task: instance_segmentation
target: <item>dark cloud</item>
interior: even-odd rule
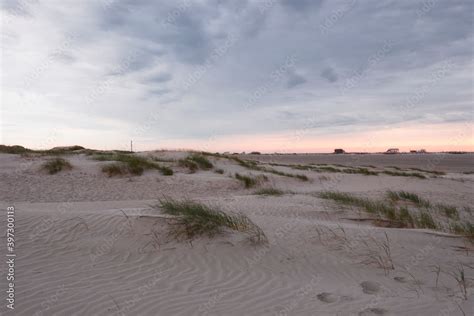
[[[289,71],[287,81],[287,87],[290,88],[290,89],[303,84],[307,82],[307,79],[303,76],[293,71]]]
[[[325,78],[328,81],[332,83],[332,82],[336,82],[338,80],[338,76],[334,69],[332,67],[328,67],[324,69],[323,70],[321,73],[321,77]]]

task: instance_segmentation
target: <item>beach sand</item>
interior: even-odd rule
[[[15,315],[464,315],[474,314],[474,246],[466,238],[428,229],[388,228],[364,220],[368,215],[359,208],[341,206],[333,201],[320,198],[318,192],[339,191],[373,199],[384,199],[388,190],[414,192],[434,203],[452,204],[460,209],[473,206],[474,172],[473,155],[243,155],[237,157],[263,162],[262,166],[291,174],[305,174],[309,181],[246,168],[231,159],[209,157],[216,168],[224,169],[223,175],[211,170],[192,173],[172,162],[162,163],[174,169],[174,176],[164,176],[157,171],[147,171],[141,176],[106,177],[99,168],[107,162],[96,161],[85,155],[66,156],[74,168],[51,176],[40,170],[40,166],[49,157],[0,154],[0,197],[2,230],[7,226],[6,211],[9,206],[15,207]],[[218,207],[226,212],[240,212],[246,215],[266,233],[268,244],[251,244],[243,233],[228,231],[212,238],[204,237],[188,241],[177,241],[168,234],[170,223],[154,205],[162,197],[187,198]],[[368,166],[378,172],[390,167],[443,171],[447,174],[434,176],[428,172],[426,179],[381,174],[373,176],[294,169],[283,164],[312,164]],[[274,187],[287,193],[280,196],[265,196],[254,194],[258,188],[247,189],[232,176],[236,173],[256,175],[265,174],[269,180],[259,187]],[[140,154],[174,160],[186,157],[187,153],[158,151]],[[1,313],[7,314],[5,277],[8,267],[2,264]],[[458,267],[465,268],[467,294],[456,280]],[[2,237],[1,250],[6,253],[6,240]]]

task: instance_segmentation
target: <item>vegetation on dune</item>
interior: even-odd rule
[[[408,172],[394,171],[386,170],[381,173],[392,176],[413,177],[414,177],[422,179],[426,179],[427,177],[424,175],[420,173],[414,172]]]
[[[366,167],[375,168],[374,166],[360,167],[349,167],[342,165],[335,164],[331,166],[326,164],[304,165],[295,165],[273,164],[274,165],[284,166],[299,170],[308,170],[320,173],[325,173],[323,172],[332,173],[359,174],[370,176],[376,176],[382,174],[393,176],[414,177],[426,180],[427,176],[420,172],[404,171],[398,167],[389,167],[397,170],[398,171],[388,170],[380,171],[374,170],[370,170]],[[412,170],[420,171],[437,175],[441,175],[445,173],[441,172],[424,170],[420,169],[412,168]]]
[[[186,158],[186,159],[194,162],[198,165],[200,169],[207,170],[211,169],[213,168],[213,164],[204,156],[199,154],[191,154],[191,155]]]
[[[224,174],[224,170],[222,169],[215,169],[215,172],[219,174]]]
[[[117,162],[118,163],[110,163],[105,165],[101,167],[102,172],[106,173],[109,177],[124,175],[124,174],[131,173],[130,171],[125,164]]]
[[[0,153],[15,154],[23,154],[25,153],[32,152],[32,150],[24,147],[23,146],[15,145],[11,146],[5,145],[0,145]]]
[[[417,168],[408,168],[411,170],[427,173],[430,173],[436,175],[444,175],[447,173],[440,171],[432,170],[428,170]]]
[[[417,194],[404,191],[389,191],[388,190],[387,195],[392,201],[398,201],[400,200],[409,201],[420,207],[430,207],[431,203],[427,200],[422,198],[418,195]]]
[[[95,155],[93,159],[101,161],[115,161],[115,163],[107,164],[102,167],[102,171],[110,176],[122,175],[127,174],[138,175],[142,175],[145,170],[152,170],[150,169],[158,170],[164,175],[168,176],[173,175],[173,171],[170,167],[163,166],[145,157],[137,156],[132,154],[110,153],[104,153],[106,154]]]
[[[244,160],[236,156],[232,155],[222,155],[217,153],[215,154],[206,152],[202,152],[201,155],[211,156],[219,158],[222,158],[234,161],[239,165],[247,169],[251,170],[264,172],[282,176],[294,178],[298,179],[302,181],[309,181],[309,179],[306,175],[302,174],[295,174],[283,172],[275,169],[263,166],[259,166],[257,162],[252,160]]]
[[[267,240],[262,230],[243,214],[228,214],[223,212],[217,208],[189,200],[185,200],[179,201],[171,199],[162,199],[154,208],[161,208],[165,214],[176,216],[177,225],[173,225],[172,233],[176,238],[193,239],[199,236],[206,236],[211,237],[222,232],[225,227],[236,231],[248,233],[252,241],[256,243],[266,242]]]
[[[60,147],[56,147],[51,149],[45,150],[34,150],[17,145],[10,146],[6,145],[0,145],[0,153],[14,154],[29,155],[27,154],[48,155],[58,155],[73,154],[86,152],[92,150],[86,149],[84,147],[76,145],[72,146]]]
[[[193,161],[186,159],[182,159],[178,161],[179,166],[184,167],[189,169],[190,173],[195,173],[199,168],[198,164]]]
[[[243,175],[239,173],[235,173],[235,178],[243,183],[246,189],[252,188],[257,185],[262,183],[268,181],[268,177],[264,174],[260,174],[256,176],[250,175]]]
[[[455,219],[459,219],[459,214],[458,210],[455,206],[439,203],[440,204],[436,204],[437,209],[444,213],[445,216],[449,218]]]
[[[66,160],[62,158],[55,158],[49,160],[42,164],[41,168],[42,170],[46,170],[49,174],[55,174],[63,170],[68,170],[72,169],[72,165]]]
[[[438,204],[434,205],[427,200],[414,193],[403,191],[396,192],[392,191],[387,192],[388,201],[379,201],[366,198],[361,198],[348,193],[329,191],[318,194],[320,198],[332,200],[343,205],[354,206],[362,208],[369,213],[376,215],[387,221],[389,227],[425,228],[439,230],[446,230],[469,238],[474,240],[474,231],[473,224],[468,220],[462,220],[459,214],[459,210],[454,206],[443,204]],[[399,206],[395,204],[399,201],[407,201],[412,202],[413,207],[410,208],[405,205]],[[443,216],[448,220],[437,221],[433,215]],[[448,226],[444,225],[447,221]]]
[[[250,176],[244,175],[242,175],[238,173],[236,173],[235,176],[236,179],[244,183],[245,187],[246,188],[250,188],[256,186],[258,183],[258,178]]]
[[[183,167],[188,168],[191,173],[193,173],[200,169],[203,170],[209,170],[213,168],[213,165],[204,155],[196,153],[194,153],[183,159],[179,160],[178,162],[181,167]]]
[[[432,216],[429,212],[425,211],[421,211],[416,221],[416,226],[420,228],[437,229],[438,226],[437,225],[434,220]]]

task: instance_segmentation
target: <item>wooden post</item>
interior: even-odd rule
[[[133,152],[133,142],[131,139],[130,144],[130,152]]]

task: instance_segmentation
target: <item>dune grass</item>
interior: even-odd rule
[[[408,168],[411,170],[427,173],[428,173],[436,175],[446,175],[446,173],[442,171],[430,170],[423,169],[417,168]]]
[[[275,169],[263,166],[259,166],[257,162],[252,160],[244,160],[238,157],[229,155],[224,155],[208,153],[203,153],[203,155],[207,155],[216,157],[223,158],[235,161],[240,166],[250,170],[259,171],[287,177],[296,178],[302,181],[309,181],[308,177],[303,174],[295,174],[283,172]],[[273,164],[276,165],[278,164]]]
[[[386,171],[382,171],[382,173],[388,175],[393,176],[410,177],[414,177],[422,179],[426,179],[427,178],[424,174],[416,172],[408,172],[396,171],[384,170]]]
[[[109,177],[118,176],[126,174],[131,173],[125,164],[116,162],[117,163],[110,163],[105,165],[101,167],[102,172],[107,174]]]
[[[173,171],[170,167],[163,166],[145,157],[137,156],[132,154],[112,153],[107,153],[94,156],[93,159],[101,161],[114,161],[115,163],[108,164],[103,166],[102,169],[103,172],[108,174],[109,177],[119,175],[131,174],[132,175],[142,175],[145,170],[152,170],[150,169],[159,170],[163,175],[168,176],[173,175]]]
[[[467,220],[460,219],[459,210],[455,207],[450,205],[440,204],[434,205],[427,200],[415,194],[404,191],[388,191],[387,196],[391,203],[385,203],[385,201],[376,201],[365,198],[357,197],[348,193],[328,191],[319,193],[320,198],[332,200],[343,205],[354,206],[362,208],[369,213],[378,215],[389,220],[389,227],[424,228],[448,231],[465,236],[473,240],[474,238],[474,224]],[[417,209],[411,210],[405,206],[398,207],[392,202],[402,200],[411,201]],[[446,227],[446,221],[437,222],[433,216],[437,210],[442,212],[440,214],[448,218],[448,227]]]
[[[236,173],[235,176],[236,179],[244,183],[245,188],[250,188],[256,186],[258,183],[257,179],[258,178],[249,176],[238,174],[240,173]]]
[[[72,165],[66,160],[62,158],[55,158],[47,161],[41,165],[41,169],[47,171],[50,175],[55,174],[64,170],[68,170],[72,169]]]
[[[186,159],[180,159],[178,162],[179,166],[184,167],[189,169],[190,173],[195,173],[198,169],[205,170],[209,170],[213,168],[213,165],[204,155],[196,153],[194,153],[184,158]]]
[[[319,194],[320,198],[333,200],[341,204],[360,207],[366,210],[368,213],[381,215],[388,218],[392,220],[397,220],[397,210],[392,206],[384,203],[380,201],[374,201],[367,198],[363,198],[357,197],[348,193],[339,192],[331,191],[327,191]]]
[[[209,170],[213,168],[213,164],[204,156],[200,154],[192,154],[185,159],[196,163],[199,167],[200,169],[205,170]]]
[[[427,211],[424,211],[420,212],[419,216],[416,220],[416,226],[420,228],[437,229],[438,227],[431,214]]]
[[[172,234],[177,238],[193,239],[199,236],[205,236],[212,237],[222,232],[225,227],[229,229],[250,234],[250,239],[256,243],[266,242],[266,237],[262,230],[243,214],[227,214],[215,207],[189,200],[183,200],[179,201],[167,198],[159,201],[159,203],[156,207],[162,209],[163,213],[171,215],[177,216],[178,225],[173,226]]]
[[[0,145],[0,153],[15,154],[22,154],[31,152],[34,150],[29,149],[19,145],[7,146],[9,145]]]
[[[289,167],[293,169],[302,170],[308,170],[320,173],[335,173],[356,174],[360,174],[370,176],[376,176],[382,174],[393,176],[413,177],[424,179],[428,178],[422,173],[418,172],[409,172],[401,171],[401,168],[395,167],[389,167],[395,169],[398,171],[388,170],[380,171],[370,170],[365,167],[350,167],[336,164],[332,165],[323,164],[309,165],[295,165],[273,164],[277,165]],[[445,174],[440,172],[435,171],[431,171],[416,169],[417,171],[421,171],[438,175]],[[376,167],[370,166],[371,169]]]
[[[474,241],[474,224],[466,221],[464,222],[456,222],[452,223],[450,227],[451,231],[457,234],[466,236],[468,238],[472,241]]]
[[[409,201],[420,207],[425,207],[427,208],[431,206],[431,202],[427,200],[422,198],[418,195],[417,194],[405,191],[389,191],[388,190],[387,195],[391,200],[395,202],[400,200]]]
[[[259,195],[267,195],[276,196],[280,196],[284,194],[284,192],[278,189],[274,188],[263,188],[254,192],[254,194]]]
[[[18,145],[14,145],[10,146],[6,145],[0,145],[0,153],[14,154],[27,155],[39,155],[43,156],[48,155],[55,156],[72,154],[85,153],[93,152],[94,150],[85,148],[77,145],[64,147],[58,147],[50,149],[42,150],[35,150],[31,149]]]
[[[190,173],[195,173],[199,168],[198,164],[196,162],[186,159],[180,159],[178,162],[179,166],[183,167],[188,169]]]
[[[459,219],[459,213],[457,207],[450,205],[440,203],[436,205],[436,208],[442,212],[446,217],[453,219]]]

